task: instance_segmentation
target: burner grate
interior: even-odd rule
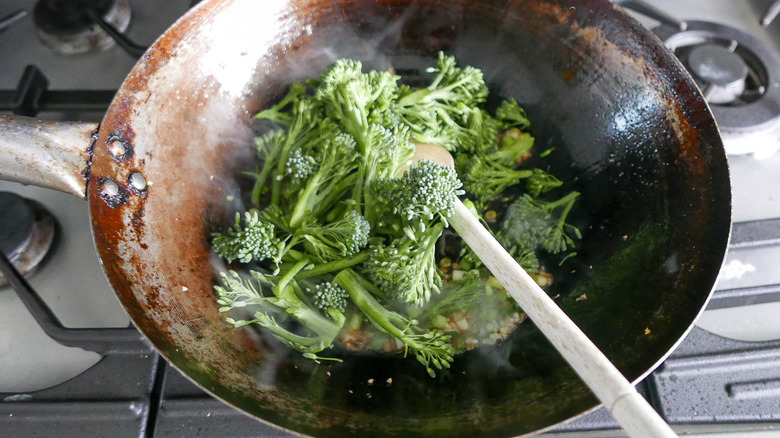
[[[747,134],[772,127],[780,123],[780,89],[777,85],[780,80],[780,56],[760,40],[733,27],[712,22],[687,20],[685,30],[666,25],[659,26],[653,30],[688,68],[699,83],[705,95],[716,98],[710,101],[712,111],[724,134]],[[713,76],[736,78],[721,85]]]
[[[6,436],[37,436],[84,437],[96,430],[100,436],[155,436],[146,432],[154,429],[157,407],[158,382],[156,377],[164,362],[145,341],[137,330],[131,327],[124,329],[71,329],[64,327],[46,304],[9,262],[4,255],[0,253],[0,270],[46,333],[59,343],[101,353],[105,356],[93,367],[76,377],[53,387],[28,394],[0,394],[0,428]]]

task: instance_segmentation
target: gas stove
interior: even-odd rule
[[[736,2],[728,0],[656,0],[652,2],[619,1],[646,26],[653,29],[687,67],[707,97],[720,126],[729,155],[734,195],[734,226],[729,254],[710,304],[691,333],[661,367],[637,386],[679,433],[725,436],[772,434],[780,425],[780,329],[780,271],[775,268],[780,260],[780,187],[776,179],[780,164],[780,21],[761,26],[761,17],[775,5],[770,1]],[[10,275],[0,288],[0,435],[18,437],[45,435],[89,437],[291,436],[247,417],[213,399],[162,360],[131,325],[105,278],[93,246],[86,202],[49,190],[0,181],[0,248],[27,276],[21,281]],[[86,0],[70,1],[4,0],[0,6],[0,110],[48,119],[99,122],[112,97],[144,49],[196,1],[168,0],[163,8],[154,0]],[[604,409],[599,409],[550,432],[550,436],[622,436],[619,428]],[[93,13],[79,13],[88,5]]]

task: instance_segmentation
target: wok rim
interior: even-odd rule
[[[211,389],[202,384],[169,355],[165,347],[157,344],[137,321],[137,317],[128,309],[131,322],[170,366],[176,369],[187,379],[217,400],[251,418],[288,433],[300,436],[306,436],[299,432],[248,412],[237,404],[227,400]],[[98,249],[104,272],[123,307],[127,310],[127,306],[117,290],[125,285],[116,284],[104,261],[111,250],[106,250],[100,235],[104,231],[95,226],[100,221],[99,212],[104,210],[105,199],[100,196],[100,177],[89,178],[87,196],[90,207],[91,224],[94,244]],[[230,5],[233,1],[210,0],[199,4],[181,17],[153,44],[133,71],[143,70],[143,65],[152,55],[160,52],[161,47],[171,44],[167,40],[176,38],[178,31],[171,29],[178,29],[186,24],[199,21],[195,17],[200,14],[207,15],[219,5]],[[674,68],[686,77],[687,85],[696,90],[696,100],[705,106],[709,118],[708,122],[713,123],[716,131],[718,144],[712,146],[712,150],[717,152],[719,156],[714,159],[726,164],[726,175],[730,179],[725,183],[730,189],[731,183],[727,164],[728,160],[723,146],[721,133],[711,109],[694,80],[690,77],[676,57],[668,52],[669,61],[674,64]],[[717,285],[715,278],[703,303],[684,331],[662,357],[658,358],[653,365],[639,376],[628,380],[635,384],[641,382],[656,370],[679,346],[688,335],[707,306]],[[727,226],[728,232],[723,236],[722,247],[718,252],[720,256],[719,269],[724,265],[727,254],[733,226],[732,215],[733,204],[731,194],[729,189],[728,203],[729,217]],[[532,436],[553,430],[587,415],[604,405],[598,402],[596,405],[576,415],[541,429],[526,433],[521,436]],[[116,108],[127,104],[122,98],[129,86],[127,80],[120,88],[108,111],[104,122],[109,122],[108,117]],[[632,24],[627,26],[647,30],[642,25],[618,6],[614,6],[615,11]],[[98,144],[106,143],[111,134],[100,128]],[[600,4],[604,7],[613,7],[607,0],[586,0],[591,4]],[[662,42],[653,35],[658,45],[663,46]]]

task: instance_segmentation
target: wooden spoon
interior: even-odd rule
[[[505,288],[601,402],[606,406],[616,420],[631,436],[652,438],[677,436],[670,427],[598,348],[538,285],[458,198],[455,203],[454,213],[447,217],[450,224]],[[447,150],[438,146],[418,143],[416,154],[411,161],[428,160],[444,166],[454,165],[454,160]]]

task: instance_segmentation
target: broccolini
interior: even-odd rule
[[[484,294],[497,305],[490,307],[510,312],[515,323],[521,320],[514,302],[485,281],[489,274],[465,247],[458,263],[476,268],[460,280],[450,264],[443,268],[445,229],[457,195],[472,199],[480,215],[492,204],[508,205],[507,190],[520,192],[495,232],[519,259],[540,249],[555,253],[571,248],[580,232],[565,221],[577,194],[573,192],[557,201],[543,201],[538,197],[561,186],[562,182],[545,171],[521,166],[534,148],[527,115],[514,99],[503,100],[492,115],[485,107],[489,91],[479,68],[458,66],[454,58],[441,53],[436,66],[426,70],[433,76],[427,87],[413,88],[392,72],[364,71],[361,61],[342,59],[327,67],[319,78],[293,84],[278,103],[254,116],[274,126],[256,139],[258,169],[245,174],[254,186],[244,201],[249,205],[230,225],[212,234],[212,249],[232,267],[215,288],[220,311],[231,313],[226,321],[236,327],[259,326],[288,346],[315,360],[340,358],[338,348],[326,353],[346,331],[363,330],[378,340],[366,347],[412,353],[431,376],[451,366],[461,334],[436,328],[453,326],[439,322],[458,311],[457,331],[468,325],[462,317],[471,305],[485,308]],[[456,166],[443,167],[428,161],[409,164],[419,142],[445,146],[455,157]]]

